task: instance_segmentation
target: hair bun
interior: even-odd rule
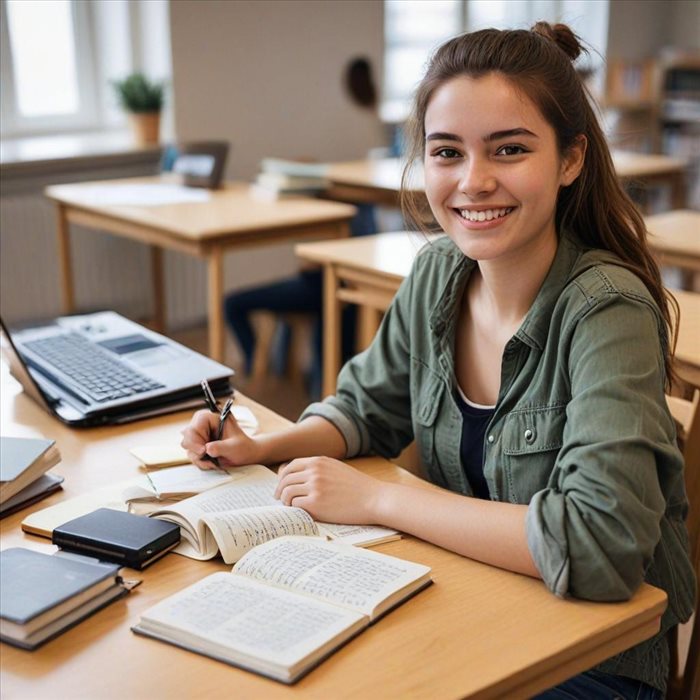
[[[552,41],[569,57],[571,61],[575,61],[584,50],[577,35],[565,24],[559,23],[552,25],[547,22],[540,21],[533,26],[531,31]]]

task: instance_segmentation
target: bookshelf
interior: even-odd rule
[[[657,58],[633,60],[609,59],[604,96],[601,101],[609,127],[609,138],[614,146],[622,149],[664,154],[685,159],[689,162],[687,186],[689,208],[700,209],[700,53],[669,49],[661,52]]]

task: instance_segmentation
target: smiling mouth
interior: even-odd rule
[[[496,219],[503,218],[512,211],[516,207],[504,207],[506,208],[480,210],[456,209],[455,210],[462,218],[472,222],[477,222],[490,221]]]

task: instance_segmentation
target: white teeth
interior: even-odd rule
[[[490,221],[497,218],[501,218],[512,211],[513,207],[507,207],[507,208],[473,211],[466,209],[460,211],[461,216],[466,219],[473,222],[477,222]]]

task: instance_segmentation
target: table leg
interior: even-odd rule
[[[208,263],[208,311],[209,353],[212,359],[223,363],[224,355],[224,324],[222,311],[223,295],[223,253],[221,248],[215,247],[209,252]]]
[[[358,309],[358,343],[357,352],[361,352],[369,346],[377,333],[382,317],[382,313],[375,308],[368,306],[364,306],[360,305]]]
[[[75,312],[75,303],[74,284],[70,244],[70,227],[65,206],[61,204],[57,204],[57,235],[60,277],[62,310],[66,315]]]
[[[155,245],[150,245],[151,265],[151,270],[153,290],[154,307],[153,326],[156,331],[161,332],[165,332],[165,318],[166,314],[165,299],[164,265],[163,262],[163,250],[159,247]]]
[[[672,175],[670,183],[671,191],[671,208],[675,210],[686,208],[686,197],[685,176],[685,172],[677,172]]]
[[[341,305],[337,295],[339,280],[333,265],[327,263],[324,267],[323,317],[323,397],[335,394],[337,377],[341,363]]]

